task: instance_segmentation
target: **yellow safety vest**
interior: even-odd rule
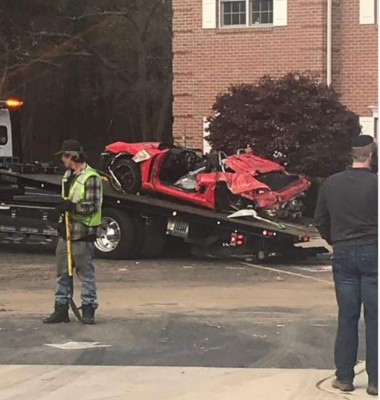
[[[96,170],[87,165],[84,171],[78,175],[72,184],[69,191],[68,199],[74,203],[78,203],[85,199],[85,182],[91,177],[98,177],[100,180],[100,177]],[[93,214],[89,216],[85,216],[74,213],[71,216],[74,221],[78,221],[82,223],[87,226],[96,226],[101,225],[102,219],[101,205],[98,210]],[[72,172],[68,170],[64,175],[62,182],[62,197],[65,198],[65,184],[68,180]]]

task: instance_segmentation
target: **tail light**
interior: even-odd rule
[[[245,244],[245,235],[237,232],[235,232],[231,234],[230,242],[230,246],[241,246]]]
[[[263,232],[263,236],[270,237],[272,237],[277,235],[277,233],[269,230],[264,230]]]

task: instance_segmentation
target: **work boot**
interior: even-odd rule
[[[82,322],[85,324],[91,325],[95,323],[94,314],[95,314],[95,310],[91,304],[87,305],[82,305],[81,310],[82,308]]]
[[[374,395],[374,396],[378,395],[378,385],[376,384],[370,383],[368,384],[367,393],[370,395]]]
[[[61,322],[66,323],[70,322],[68,311],[69,311],[69,305],[63,304],[59,304],[55,304],[54,312],[48,317],[43,320],[43,323],[48,324],[63,323]]]
[[[342,382],[337,379],[335,379],[332,383],[332,387],[336,389],[338,389],[344,392],[349,392],[354,391],[354,387],[352,382]]]

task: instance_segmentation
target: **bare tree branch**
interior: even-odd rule
[[[105,57],[93,46],[87,41],[85,40],[81,40],[81,43],[84,48],[89,52],[94,55],[99,62],[110,71],[117,71],[118,69],[117,65],[111,62]]]
[[[72,35],[66,34],[67,33],[50,32],[42,31],[38,32],[28,31],[26,33],[32,36],[36,36],[54,38],[62,38],[67,39],[72,38]]]
[[[64,55],[70,56],[85,57],[90,57],[94,56],[89,52],[81,51],[77,51],[75,52],[71,52]]]
[[[82,20],[86,18],[98,17],[107,16],[118,16],[127,17],[131,14],[126,12],[120,11],[102,11],[104,12],[90,13],[85,14],[78,16],[70,16],[64,17],[67,19],[73,21],[78,21]]]
[[[160,5],[165,1],[163,0],[157,0],[154,5],[153,5],[149,11],[147,16],[145,20],[145,24],[141,33],[143,41],[144,40],[146,39],[146,35],[151,21],[151,18],[153,14],[158,7]]]
[[[111,71],[115,72],[118,77],[129,84],[133,83],[132,82],[131,78],[125,74],[121,71],[120,70],[118,66],[110,61],[103,55],[93,46],[90,43],[85,40],[81,40],[81,44],[84,46],[87,51],[94,55],[97,60],[106,68]]]
[[[7,45],[4,41],[2,41],[4,49],[4,59],[5,57],[4,65],[5,63],[4,67],[0,83],[0,95],[2,95],[3,89],[5,85],[5,83],[7,79],[8,72],[9,54],[9,49]]]
[[[58,64],[51,62],[50,62],[46,60],[39,60],[39,62],[46,64],[50,66],[53,66],[57,68],[62,69],[62,66]]]
[[[78,34],[72,37],[65,41],[60,45],[46,52],[41,56],[28,62],[27,64],[19,68],[15,71],[8,75],[8,80],[16,77],[20,73],[24,73],[26,68],[27,69],[31,68],[42,60],[42,61],[55,58],[61,56],[62,52],[71,47],[81,42],[81,40],[84,36],[100,29],[113,17],[109,17],[91,26],[85,31]]]

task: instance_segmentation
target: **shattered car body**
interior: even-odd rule
[[[293,219],[302,216],[302,203],[301,198],[310,185],[309,181],[303,176],[288,174],[282,166],[274,162],[247,153],[243,153],[227,156],[223,153],[204,155],[199,151],[167,145],[158,142],[132,143],[116,142],[107,146],[102,156],[104,169],[112,177],[111,182],[116,189],[129,193],[146,192],[159,194],[211,209],[222,211],[234,211],[242,209],[252,208],[269,218]]]

